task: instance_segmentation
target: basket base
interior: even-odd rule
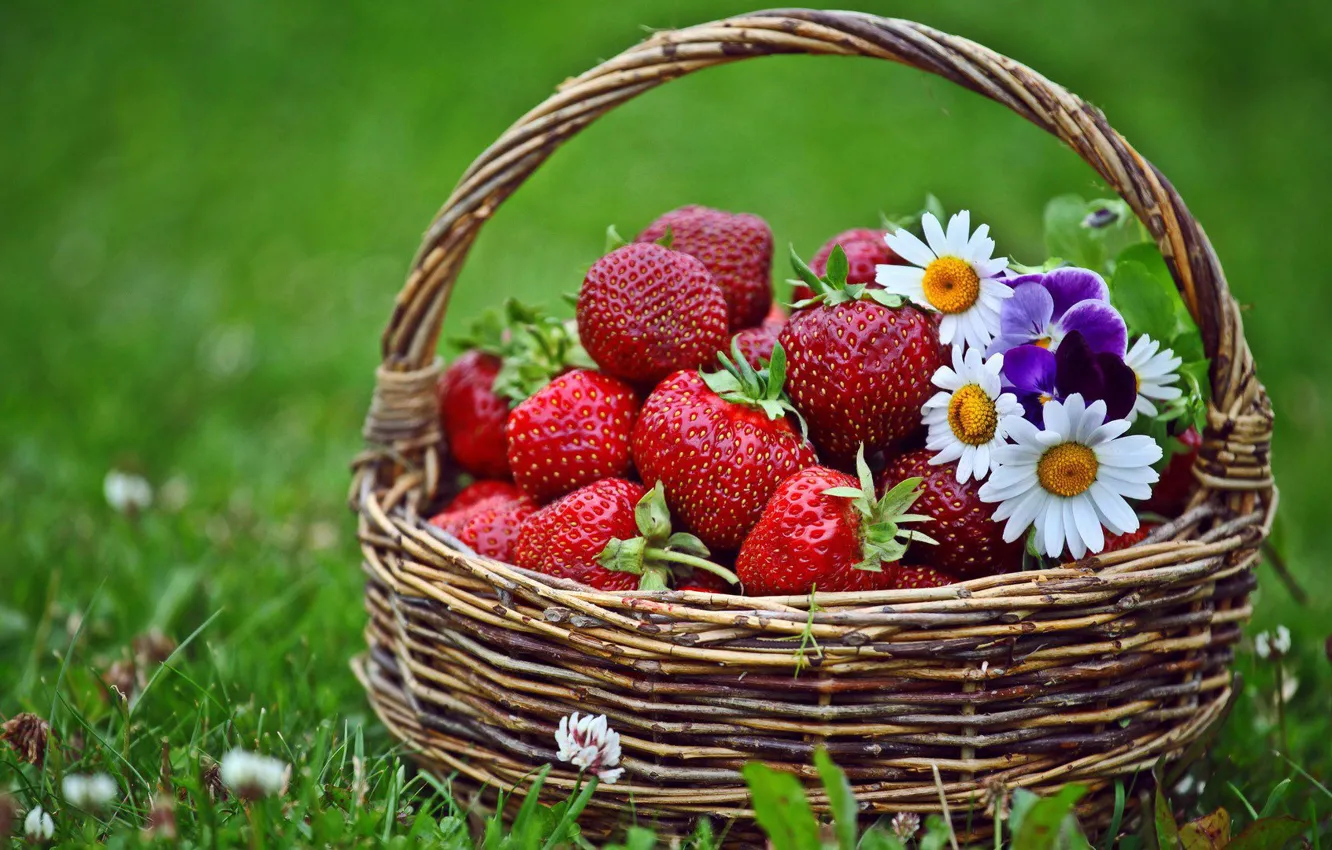
[[[468,743],[419,724],[408,693],[388,678],[368,652],[351,659],[352,670],[366,689],[377,716],[397,738],[413,745],[406,755],[421,768],[447,780],[461,807],[468,812],[473,830],[479,832],[497,805],[499,788],[484,779],[485,771],[476,769],[465,756]],[[663,841],[674,843],[694,835],[700,818],[709,818],[720,847],[766,848],[767,840],[749,813],[693,811],[689,812],[641,808],[627,809],[615,803],[608,804],[594,797],[578,821],[583,836],[594,841],[621,839],[628,825],[652,827]],[[1116,805],[1114,783],[1090,782],[1091,791],[1077,806],[1077,817],[1089,840],[1096,843],[1112,822]],[[966,811],[950,810],[954,831],[962,844],[992,841],[993,819],[979,807]],[[1145,772],[1126,781],[1125,809],[1121,814],[1121,831],[1138,821],[1142,794],[1151,788],[1151,775]],[[511,795],[506,802],[505,820],[509,819],[521,804],[521,795]],[[917,812],[922,817],[943,812],[939,806],[912,806],[902,809]],[[888,816],[884,811],[861,815],[862,829]],[[552,793],[545,802],[556,802],[558,797]]]

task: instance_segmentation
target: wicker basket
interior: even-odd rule
[[[986,807],[999,789],[1025,787],[1041,793],[1075,780],[1091,787],[1080,814],[1093,830],[1107,823],[1115,784],[1180,755],[1223,717],[1236,685],[1229,667],[1255,582],[1253,567],[1277,503],[1268,461],[1272,416],[1213,248],[1168,181],[1111,128],[1098,110],[1031,70],[972,42],[911,22],[840,12],[783,9],[660,33],[562,86],[554,96],[521,118],[473,163],[428,230],[383,338],[383,360],[351,491],[367,575],[368,652],[354,664],[382,721],[432,770],[455,774],[455,790],[504,788],[525,783],[534,767],[554,760],[553,734],[560,717],[574,710],[605,713],[622,736],[627,776],[598,790],[582,821],[587,834],[605,833],[633,813],[669,832],[684,832],[700,814],[736,820],[731,837],[753,836],[741,764],[757,758],[811,778],[812,750],[823,743],[850,776],[866,819],[885,812],[949,810],[975,833],[988,830]],[[558,146],[612,107],[682,74],[741,59],[791,53],[882,58],[927,70],[998,102],[1067,143],[1122,195],[1156,239],[1211,356],[1212,405],[1195,473],[1199,486],[1186,512],[1131,549],[1047,570],[986,577],[939,589],[819,595],[812,615],[808,598],[722,596],[691,592],[603,593],[454,550],[424,523],[445,477],[433,389],[441,367],[434,353],[449,293],[482,223]],[[575,774],[558,763],[546,786],[561,794],[573,786]],[[795,637],[809,627],[820,650],[798,653]]]

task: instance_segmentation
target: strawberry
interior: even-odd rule
[[[509,481],[487,480],[476,480],[461,490],[446,507],[444,511],[457,510],[470,507],[482,501],[492,497],[504,497],[508,499],[516,499],[522,495],[521,491],[516,485]]]
[[[461,542],[479,555],[512,563],[520,526],[539,507],[523,494],[517,498],[492,497],[467,509],[466,514],[454,535]]]
[[[569,367],[580,364],[591,365],[574,338],[559,320],[543,316],[539,311],[509,299],[502,317],[491,311],[474,323],[467,336],[455,341],[465,350],[442,374],[437,385],[437,400],[446,444],[457,467],[481,478],[508,478],[510,473],[507,455],[506,423],[511,406]]]
[[[704,264],[690,255],[649,242],[623,245],[596,261],[585,277],[576,307],[579,335],[592,359],[608,374],[636,383],[655,383],[676,370],[698,368],[712,361],[715,352],[725,344],[728,331],[725,297]]]
[[[732,572],[707,561],[708,551],[692,534],[672,533],[670,516],[661,484],[651,490],[623,478],[606,478],[580,488],[532,514],[521,526],[515,553],[517,566],[576,581],[600,590],[665,589],[672,577],[675,564],[714,573],[732,583],[737,580]]]
[[[1144,523],[1135,531],[1117,535],[1105,534],[1105,543],[1101,554],[1123,550],[1140,543],[1160,525],[1156,523]]]
[[[898,569],[894,589],[915,589],[945,586],[955,583],[957,579],[929,566],[919,566],[903,565]]]
[[[464,353],[447,367],[439,379],[436,392],[441,421],[450,454],[457,466],[474,475],[495,478],[508,477],[509,471],[506,453],[507,446],[504,427],[509,411],[509,402],[492,389],[502,365],[501,358],[475,348]]]
[[[904,260],[888,247],[883,238],[888,231],[865,228],[855,228],[838,234],[826,242],[815,255],[809,265],[817,276],[826,275],[827,262],[835,245],[840,245],[847,256],[848,264],[847,282],[853,284],[875,284],[877,264],[904,264]],[[807,284],[797,284],[792,291],[792,303],[798,303],[813,297],[814,293]]]
[[[645,483],[665,482],[669,505],[684,525],[713,549],[732,551],[739,547],[774,490],[787,477],[817,461],[814,452],[787,416],[791,406],[781,393],[786,357],[778,346],[767,368],[756,371],[737,352],[735,361],[723,356],[723,371],[701,376],[694,372],[678,372],[663,381],[645,401],[633,434],[633,459]]]
[[[885,490],[909,478],[918,478],[923,481],[921,495],[915,506],[916,511],[929,517],[917,527],[937,541],[937,545],[925,549],[915,548],[906,556],[909,563],[924,563],[950,574],[966,578],[1017,571],[1022,567],[1023,541],[1003,542],[1003,524],[992,521],[993,507],[979,499],[980,481],[972,480],[960,485],[956,479],[956,463],[934,465],[929,462],[935,452],[917,449],[892,459],[878,477],[880,489]]]
[[[1184,450],[1174,452],[1163,470],[1159,481],[1154,485],[1151,496],[1142,506],[1142,510],[1173,517],[1182,512],[1187,504],[1196,483],[1192,470],[1202,443],[1202,438],[1197,429],[1191,426],[1176,438],[1184,445]]]
[[[870,472],[861,453],[857,455],[858,478],[824,466],[811,466],[788,478],[776,490],[737,556],[736,570],[748,595],[793,595],[819,591],[832,592],[889,589],[895,584],[898,563],[910,540],[930,541],[924,534],[902,528],[900,524],[923,518],[906,512],[918,496],[919,479],[908,479],[877,500]]]
[[[522,492],[517,486],[508,481],[480,480],[469,485],[462,490],[438,513],[430,519],[430,523],[456,536],[462,524],[469,515],[470,510],[482,503],[493,501],[506,502],[522,497]]]
[[[664,240],[668,232],[670,247],[695,257],[710,271],[726,300],[731,332],[759,324],[767,313],[772,299],[770,277],[773,252],[773,240],[770,228],[762,218],[748,214],[734,214],[691,204],[662,215],[636,237],[636,243]]]
[[[847,282],[847,260],[839,245],[834,247],[828,263],[828,275],[820,279],[792,252],[797,272],[816,292],[813,303],[795,312],[778,338],[789,359],[787,385],[793,404],[809,425],[810,435],[823,460],[836,468],[850,469],[859,446],[872,455],[888,448],[892,442],[908,437],[921,427],[921,407],[935,391],[930,378],[945,361],[936,326],[921,312],[883,290]]]
[[[760,325],[737,332],[732,338],[732,346],[738,346],[740,356],[756,370],[770,359],[780,333],[786,322],[785,318],[774,319],[770,314]]]
[[[689,577],[678,581],[674,589],[682,591],[688,591],[723,594],[739,594],[740,590],[734,587],[721,577],[715,574],[696,569]]]
[[[617,379],[585,369],[575,369],[558,377],[514,408],[507,421],[508,460],[516,482],[526,495],[542,503],[602,478],[626,475],[630,464],[630,439],[639,403],[632,387]]]

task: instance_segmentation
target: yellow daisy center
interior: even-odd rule
[[[1037,468],[1038,479],[1043,488],[1049,492],[1066,497],[1076,496],[1086,491],[1095,481],[1099,465],[1093,450],[1079,443],[1067,442],[1048,449],[1039,460]]]
[[[994,402],[978,384],[968,384],[955,391],[950,399],[948,407],[948,420],[950,427],[957,439],[964,443],[975,446],[982,445],[993,439],[998,421],[997,412]]]
[[[931,305],[941,312],[951,314],[964,312],[975,304],[980,294],[980,278],[970,264],[957,257],[945,256],[932,261],[925,269],[922,284],[924,295]]]

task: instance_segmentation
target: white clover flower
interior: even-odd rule
[[[1254,643],[1255,653],[1262,659],[1268,659],[1271,654],[1270,634],[1265,631],[1255,636]]]
[[[920,816],[913,812],[898,812],[892,819],[891,824],[894,834],[904,842],[915,836],[920,827]]]
[[[1291,635],[1287,627],[1283,625],[1278,625],[1272,643],[1272,648],[1275,653],[1283,656],[1289,653],[1292,645],[1291,640]]]
[[[1130,424],[1125,420],[1105,421],[1106,403],[1100,399],[1087,406],[1080,394],[1075,393],[1062,402],[1051,400],[1042,406],[1044,430],[1019,416],[1009,417],[1006,423],[1011,444],[993,450],[991,475],[978,492],[983,501],[1000,503],[992,516],[995,521],[1007,520],[1002,537],[1014,542],[1034,523],[1038,548],[1051,557],[1058,557],[1066,547],[1075,559],[1104,549],[1104,528],[1117,535],[1138,530],[1139,519],[1125,498],[1146,499],[1159,476],[1151,465],[1162,457],[1162,450],[1151,437],[1141,435],[1123,436]]]
[[[591,716],[575,712],[561,719],[555,738],[559,748],[557,758],[595,775],[608,784],[614,784],[625,771],[618,766],[621,756],[620,737],[614,730],[610,729],[605,715]]]
[[[105,475],[103,489],[106,500],[113,509],[122,514],[132,514],[140,512],[151,505],[153,497],[152,487],[146,479],[138,475],[113,469]]]
[[[1172,385],[1179,380],[1178,370],[1182,361],[1170,348],[1162,349],[1161,343],[1144,334],[1137,339],[1124,357],[1124,361],[1133,371],[1137,380],[1137,394],[1134,406],[1126,418],[1131,422],[1140,414],[1149,417],[1155,417],[1158,413],[1155,401],[1170,401],[1182,396],[1182,389]]]
[[[1023,411],[1014,394],[1001,392],[1000,370],[1005,359],[1000,353],[986,360],[979,349],[971,348],[964,354],[956,347],[952,352],[952,368],[943,365],[934,374],[931,381],[943,390],[929,399],[922,408],[923,423],[928,427],[926,448],[937,453],[929,460],[934,466],[957,461],[956,478],[960,484],[973,477],[979,482],[990,472],[992,451],[1005,444],[1006,432],[1005,419],[1010,416],[1021,416]]]
[[[54,835],[54,825],[52,817],[40,806],[36,806],[27,813],[24,822],[24,829],[26,837],[38,841],[49,841]]]
[[[92,775],[70,774],[65,776],[62,783],[62,793],[67,802],[76,807],[89,811],[99,809],[108,804],[115,798],[119,789],[114,780],[104,772]]]
[[[280,760],[234,748],[225,755],[219,765],[220,779],[227,788],[241,798],[251,800],[280,793],[285,786],[289,776],[290,766]]]
[[[988,236],[989,227],[984,223],[971,233],[969,210],[951,216],[946,234],[936,216],[929,213],[922,215],[922,228],[928,244],[903,228],[884,237],[885,244],[911,265],[876,265],[876,281],[889,292],[903,296],[919,307],[943,314],[939,327],[940,341],[958,348],[969,346],[984,350],[1000,330],[1000,307],[1003,301],[1013,296],[1014,290],[997,277],[1008,267],[1007,257],[993,258],[995,243]]]

